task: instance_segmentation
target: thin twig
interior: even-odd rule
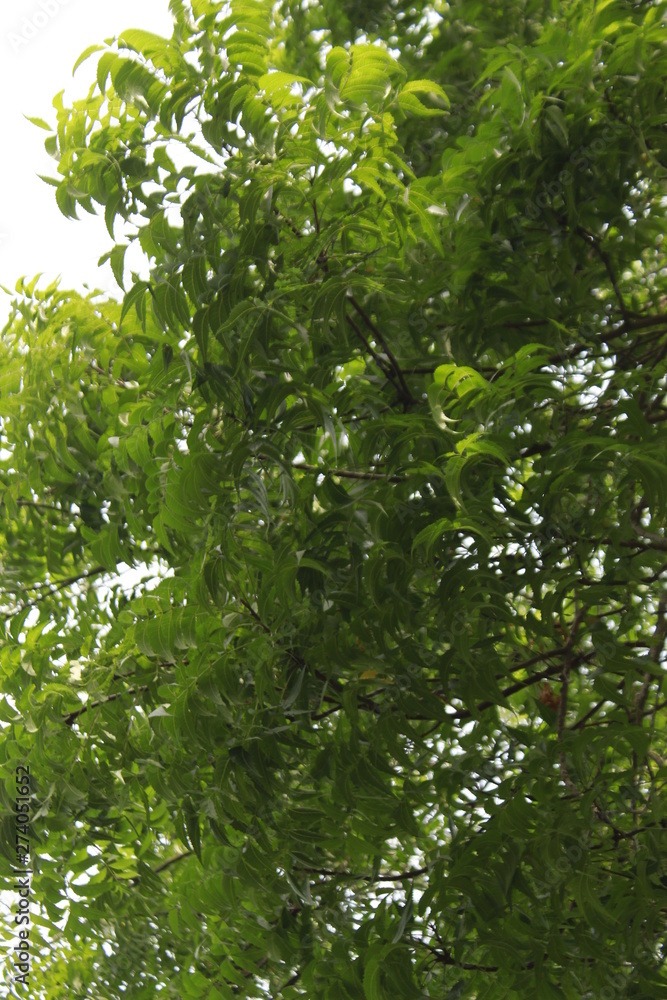
[[[40,593],[36,597],[11,611],[3,613],[0,617],[5,620],[20,614],[24,611],[35,607],[39,604],[68,586],[87,579],[91,579],[107,571],[103,567],[96,567],[95,569],[88,572],[66,578],[60,581],[56,584],[47,583],[35,585],[32,587],[24,587],[24,589],[39,589]],[[45,591],[45,587],[50,589]]]
[[[562,667],[559,663],[553,665],[533,674],[524,680],[515,683],[503,689],[501,695],[505,698],[542,680],[555,676],[562,671]],[[471,718],[476,714],[499,704],[497,700],[487,700],[477,704],[474,711],[466,709],[458,711],[448,716],[449,719],[461,720]],[[572,665],[575,665],[580,662],[585,662],[595,654],[591,652],[586,654],[577,656]],[[565,649],[546,654],[550,656],[561,656],[565,654]]]
[[[629,314],[634,318],[626,319],[624,326],[628,330],[638,330],[655,326],[663,326],[667,327],[667,312],[660,314],[649,314],[645,315],[635,314]]]
[[[405,380],[403,373],[394,355],[380,330],[353,295],[348,296],[354,309],[362,319],[369,330],[371,331],[382,346],[392,366],[394,372],[399,381],[404,398],[408,402],[413,403],[414,400]]]
[[[81,709],[73,711],[63,718],[63,723],[68,726],[72,726],[76,720],[90,709],[96,708],[118,699],[126,695],[131,695],[148,690],[148,685],[141,685],[141,686],[130,688],[123,691],[114,693],[105,698],[97,700],[91,703],[84,704]]]
[[[597,713],[604,705],[607,701],[607,699],[602,699],[595,705],[580,719],[569,727],[568,728],[576,730],[584,727],[585,723]]]
[[[345,878],[353,881],[378,882],[390,882],[411,880],[417,878],[430,871],[431,866],[427,866],[420,868],[397,874],[385,874],[379,873],[375,876],[371,875],[363,875],[341,870],[336,870],[303,866],[295,866],[293,870],[301,873],[310,874],[316,874],[331,878]]]
[[[322,475],[331,475],[341,478],[393,482],[397,483],[406,481],[406,477],[362,471],[349,470],[333,468],[328,469],[302,462],[295,462],[290,466],[293,468],[311,472],[315,472]]]
[[[624,300],[608,255],[601,246],[599,238],[581,226],[578,226],[575,231],[593,250],[602,262],[604,266],[617,299],[624,322],[627,325],[630,320],[627,307]]]
[[[157,875],[178,862],[191,856],[195,853],[191,850],[187,850],[177,855],[175,855],[159,863],[155,868],[151,870],[151,874]],[[137,875],[129,881],[135,885],[141,881],[141,875]]]
[[[368,353],[372,356],[378,366],[387,379],[391,382],[399,393],[403,392],[400,385],[395,382],[395,374],[390,367],[388,367],[378,353],[372,347],[370,343],[363,335],[358,325],[350,314],[346,312],[346,318],[348,322]]]
[[[469,971],[474,971],[497,972],[499,967],[495,966],[485,966],[469,963],[459,962],[452,958],[451,953],[447,950],[441,950],[420,938],[416,939],[412,939],[415,944],[419,944],[428,949],[441,964],[458,968]]]
[[[284,990],[293,985],[297,983],[301,976],[301,971],[299,970],[290,977],[283,985],[279,987],[278,994],[280,995]]]
[[[174,864],[188,857],[192,856],[194,852],[192,850],[188,850],[177,855],[172,856],[159,864],[152,870],[154,874],[158,874]]]

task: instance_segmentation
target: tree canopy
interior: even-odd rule
[[[667,634],[667,264],[664,252],[667,164],[667,5],[649,0],[451,0],[447,2],[172,0],[173,37],[132,30],[84,53],[77,75],[91,86],[71,107],[58,95],[45,144],[58,166],[52,182],[60,210],[104,215],[120,301],[21,280],[2,336],[0,490],[3,851],[15,863],[16,767],[31,769],[30,858],[33,870],[30,995],[39,998],[321,998],[325,1000],[665,997],[665,641]],[[23,997],[10,957],[4,966],[7,988]]]

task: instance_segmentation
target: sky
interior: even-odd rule
[[[81,213],[82,221],[66,220],[57,207],[54,188],[41,181],[38,175],[57,176],[57,163],[45,152],[43,144],[48,133],[28,122],[24,116],[39,117],[55,125],[52,97],[64,88],[65,100],[84,97],[94,79],[95,60],[86,61],[72,78],[72,66],[85,48],[136,26],[170,37],[172,24],[167,0],[0,0],[0,138],[3,154],[0,158],[0,284],[12,290],[20,276],[31,278],[43,271],[42,286],[60,276],[62,287],[83,290],[84,284],[119,296],[119,291],[108,264],[98,269],[97,259],[112,246],[103,218]],[[0,327],[5,323],[10,299],[0,291]]]

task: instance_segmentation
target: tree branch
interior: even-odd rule
[[[384,375],[394,386],[401,396],[402,390],[400,384],[396,384],[394,373],[390,367],[387,367],[385,363],[378,353],[373,349],[370,343],[363,335],[358,325],[350,314],[346,312],[346,318],[356,335],[363,345],[365,349],[373,358]]]
[[[576,730],[584,727],[585,723],[597,713],[604,705],[607,701],[607,699],[603,699],[598,702],[580,719],[575,723],[572,724],[569,728],[573,730]]]
[[[361,480],[368,480],[394,482],[405,482],[407,477],[394,475],[388,475],[380,473],[340,469],[335,468],[329,469],[324,468],[303,462],[294,462],[290,467],[310,472],[315,472],[322,475],[330,475],[342,478]]]
[[[364,881],[370,883],[404,881],[415,879],[429,871],[431,866],[426,866],[418,869],[414,869],[398,874],[384,874],[378,873],[378,876],[356,874],[342,870],[334,870],[323,868],[319,868],[304,866],[295,866],[293,870],[301,873],[310,874],[316,874],[331,878],[343,878],[355,881]]]
[[[301,977],[301,972],[300,970],[295,973],[283,984],[279,987],[278,992],[279,996],[287,988],[294,985],[298,982]]]
[[[148,684],[126,689],[122,691],[114,693],[105,698],[97,700],[91,703],[86,703],[79,709],[75,710],[63,717],[63,723],[68,726],[72,726],[77,719],[89,710],[99,707],[116,700],[126,695],[131,695],[148,690]]]
[[[35,607],[39,604],[68,586],[87,579],[91,579],[107,571],[103,567],[98,567],[86,573],[71,576],[60,581],[56,584],[47,583],[40,585],[34,585],[34,587],[24,587],[24,589],[40,590],[39,595],[15,609],[4,613],[0,616],[5,620],[20,614],[24,611]]]
[[[588,244],[604,265],[606,271],[618,302],[621,313],[625,324],[629,323],[630,317],[609,257],[602,247],[598,237],[581,226],[577,226],[575,232]]]
[[[469,971],[498,972],[499,966],[484,966],[471,963],[458,962],[451,956],[451,952],[445,948],[443,949],[437,948],[421,938],[416,939],[412,938],[413,943],[419,944],[428,949],[441,964],[458,968]]]
[[[158,875],[162,872],[178,862],[193,855],[195,851],[187,850],[179,854],[173,856],[159,863],[155,868],[151,870],[151,875]],[[133,885],[135,885],[139,883],[141,879],[141,873],[130,880]]]
[[[563,670],[560,664],[555,664],[535,673],[525,679],[508,686],[502,690],[501,695],[505,698],[540,681],[556,675]],[[448,719],[457,720],[472,718],[475,714],[499,704],[496,700],[487,700],[477,704],[475,710],[462,709],[448,716]],[[546,654],[542,654],[536,659],[547,659],[553,657],[561,657],[567,655],[567,648],[564,647]],[[580,654],[574,659],[572,666],[590,659],[596,654],[592,651],[585,654]],[[518,666],[513,670],[518,670],[522,668]]]
[[[349,293],[348,297],[353,307],[365,324],[382,346],[391,364],[393,370],[400,384],[402,394],[406,402],[410,403],[414,403],[415,401],[405,381],[404,375],[395,357],[380,330],[353,295]]]
[[[188,850],[177,855],[172,856],[159,864],[151,871],[155,876],[178,862],[195,854],[192,850]]]

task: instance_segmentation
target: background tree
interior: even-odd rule
[[[56,97],[57,128],[45,141],[58,164],[55,195],[63,212],[103,211],[113,244],[108,257],[125,294],[122,304],[20,282],[2,347],[2,541],[4,834],[12,857],[14,766],[27,760],[34,778],[33,859],[45,948],[33,961],[32,990],[36,997],[151,997],[494,998],[666,997],[664,839],[667,448],[665,203],[667,38],[664,3],[452,0],[449,5],[211,3],[171,2],[175,27],[170,41],[136,30],[100,48],[95,83],[71,108]],[[149,259],[150,275],[126,274],[125,253],[133,245]]]

